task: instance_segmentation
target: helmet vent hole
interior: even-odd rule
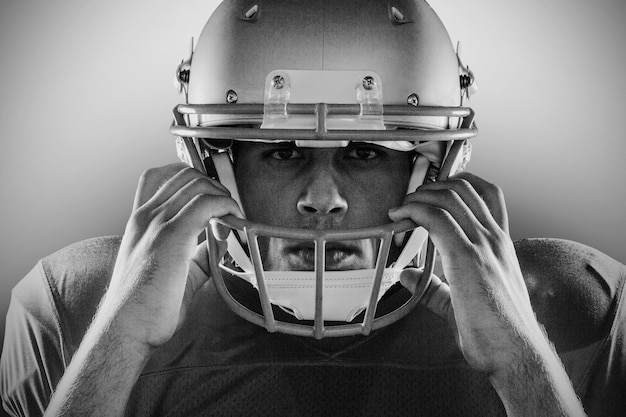
[[[238,100],[238,96],[236,92],[235,91],[231,89],[232,90],[228,90],[226,94],[226,101],[227,103],[232,104],[237,103]]]
[[[256,18],[258,14],[259,8],[258,4],[255,4],[247,10],[244,14],[244,20],[248,20],[248,21],[252,20],[256,20]]]
[[[389,14],[390,20],[394,23],[398,24],[407,23],[407,21],[403,13],[397,8],[392,6],[389,10]]]

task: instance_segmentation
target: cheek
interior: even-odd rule
[[[351,222],[359,222],[358,227],[370,227],[388,223],[392,221],[388,216],[388,210],[401,204],[405,198],[408,185],[408,175],[402,172],[402,175],[383,175],[375,177],[371,177],[357,186],[353,183],[350,188],[346,188],[350,196],[349,201],[349,210]]]
[[[401,205],[406,197],[413,161],[412,155],[398,152],[387,162],[361,175],[352,175],[352,185],[344,187],[351,195],[350,207],[353,217],[358,219],[362,227],[375,226],[391,222],[388,213],[389,209]]]
[[[238,174],[237,179],[239,191],[242,202],[243,208],[247,218],[252,221],[273,225],[283,225],[286,217],[290,215],[291,211],[296,207],[295,187],[280,183],[274,178],[271,179],[263,175],[250,175],[240,180],[241,175]]]

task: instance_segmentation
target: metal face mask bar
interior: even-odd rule
[[[373,330],[386,326],[402,318],[412,310],[430,285],[434,266],[435,250],[432,241],[428,241],[421,279],[415,291],[404,304],[386,315],[375,317],[382,279],[392,238],[396,234],[412,230],[417,226],[409,221],[393,223],[373,228],[341,230],[317,230],[291,229],[262,225],[229,216],[214,220],[240,233],[247,240],[255,272],[259,298],[263,314],[259,314],[238,302],[226,287],[215,238],[208,227],[206,231],[211,272],[217,289],[229,307],[237,314],[247,320],[265,328],[270,332],[279,332],[316,338],[345,336],[359,334],[367,335]],[[188,163],[206,174],[203,160],[211,155],[201,152],[198,138],[220,140],[269,141],[285,141],[302,140],[301,147],[310,141],[327,142],[330,148],[337,141],[364,141],[378,143],[385,147],[385,141],[452,141],[437,176],[437,180],[444,180],[455,170],[466,140],[478,134],[473,122],[473,112],[470,108],[449,107],[385,106],[385,115],[438,116],[459,117],[461,121],[459,130],[421,130],[413,129],[391,130],[332,130],[322,129],[324,116],[334,112],[354,115],[360,112],[360,105],[292,104],[286,106],[290,111],[303,114],[316,115],[318,122],[314,129],[260,129],[256,127],[235,127],[213,126],[187,127],[185,115],[215,114],[239,115],[238,120],[262,122],[263,106],[251,104],[223,105],[197,105],[181,104],[174,109],[175,123],[171,129],[172,133],[181,135],[189,157]],[[264,236],[315,241],[315,310],[313,325],[280,321],[275,319],[265,278],[267,273],[263,268],[257,241],[260,236]],[[324,281],[329,271],[324,271],[326,243],[330,241],[367,239],[374,238],[381,242],[369,299],[362,322],[326,325],[323,314]],[[222,153],[229,147],[216,146]],[[422,243],[413,252],[418,253]],[[406,265],[397,265],[401,270]]]
[[[212,235],[208,235],[208,242],[211,270],[218,290],[231,309],[244,318],[265,328],[270,332],[276,331],[303,336],[310,336],[320,339],[324,337],[341,336],[359,333],[366,335],[375,329],[394,321],[408,313],[413,303],[420,298],[421,294],[412,302],[407,302],[402,308],[382,317],[374,319],[383,274],[392,240],[394,234],[411,230],[417,226],[409,220],[376,228],[341,230],[303,230],[269,226],[246,221],[229,215],[215,221],[233,229],[243,231],[247,236],[252,260],[255,270],[259,295],[263,314],[259,314],[238,302],[227,289],[218,262],[217,243]],[[267,236],[290,239],[309,240],[315,243],[314,269],[315,279],[315,291],[314,295],[315,313],[313,326],[309,325],[276,321],[272,309],[266,276],[270,271],[264,271],[258,243],[259,236]],[[324,325],[324,288],[325,276],[330,271],[325,271],[325,246],[327,242],[364,239],[377,238],[380,243],[369,300],[362,323],[328,326]],[[423,293],[427,286],[423,281],[420,291]],[[296,274],[302,271],[292,271]]]
[[[231,105],[209,104],[178,104],[173,111],[175,120],[170,129],[171,134],[183,137],[195,137],[213,140],[234,140],[267,142],[286,141],[325,141],[328,147],[333,147],[332,142],[343,141],[372,142],[384,142],[407,141],[411,142],[434,141],[454,141],[471,139],[477,135],[477,128],[467,121],[473,121],[474,114],[472,108],[458,107],[388,105],[384,107],[384,116],[435,117],[463,118],[461,129],[443,130],[406,129],[374,130],[351,129],[327,130],[325,122],[329,115],[338,114],[352,116],[360,114],[361,106],[356,104],[288,104],[286,107],[289,114],[314,116],[318,122],[313,129],[261,129],[253,127],[227,126],[222,119],[214,122],[223,125],[205,126],[188,126],[185,116],[191,115],[234,115],[237,119],[229,118],[230,123],[260,125],[263,121],[263,104],[241,104]],[[301,146],[307,146],[304,142]]]

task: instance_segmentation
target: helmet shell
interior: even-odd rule
[[[192,104],[226,104],[229,90],[236,92],[238,103],[263,103],[267,76],[274,70],[370,71],[379,75],[383,85],[383,104],[406,104],[410,95],[417,94],[420,105],[435,106],[458,106],[460,102],[459,68],[457,57],[446,29],[430,6],[423,0],[333,0],[225,0],[214,12],[202,32],[193,55],[190,72],[188,102]]]

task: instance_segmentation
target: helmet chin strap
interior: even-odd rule
[[[228,152],[224,151],[220,152],[212,150],[210,152],[210,156],[213,162],[219,180],[230,192],[232,198],[236,201],[245,217],[245,213],[236,182],[232,161]],[[235,245],[235,241],[241,252],[245,253],[239,242],[232,234],[228,235],[233,238],[228,243],[228,249],[230,253],[231,245]],[[240,241],[247,244],[247,238],[244,232],[237,231]]]
[[[323,308],[325,320],[350,322],[367,307],[376,269],[360,269],[341,271],[324,271],[324,301]],[[315,301],[316,271],[264,271],[264,281],[270,301],[300,320],[313,320],[315,313]],[[413,231],[396,262],[384,270],[378,295],[378,301],[400,278],[400,274],[413,260],[421,250],[428,235],[424,228],[419,227]],[[241,271],[233,269],[221,262],[220,267],[230,274],[245,280],[258,290],[258,283],[253,262],[245,251],[233,232],[227,238],[229,253]]]

